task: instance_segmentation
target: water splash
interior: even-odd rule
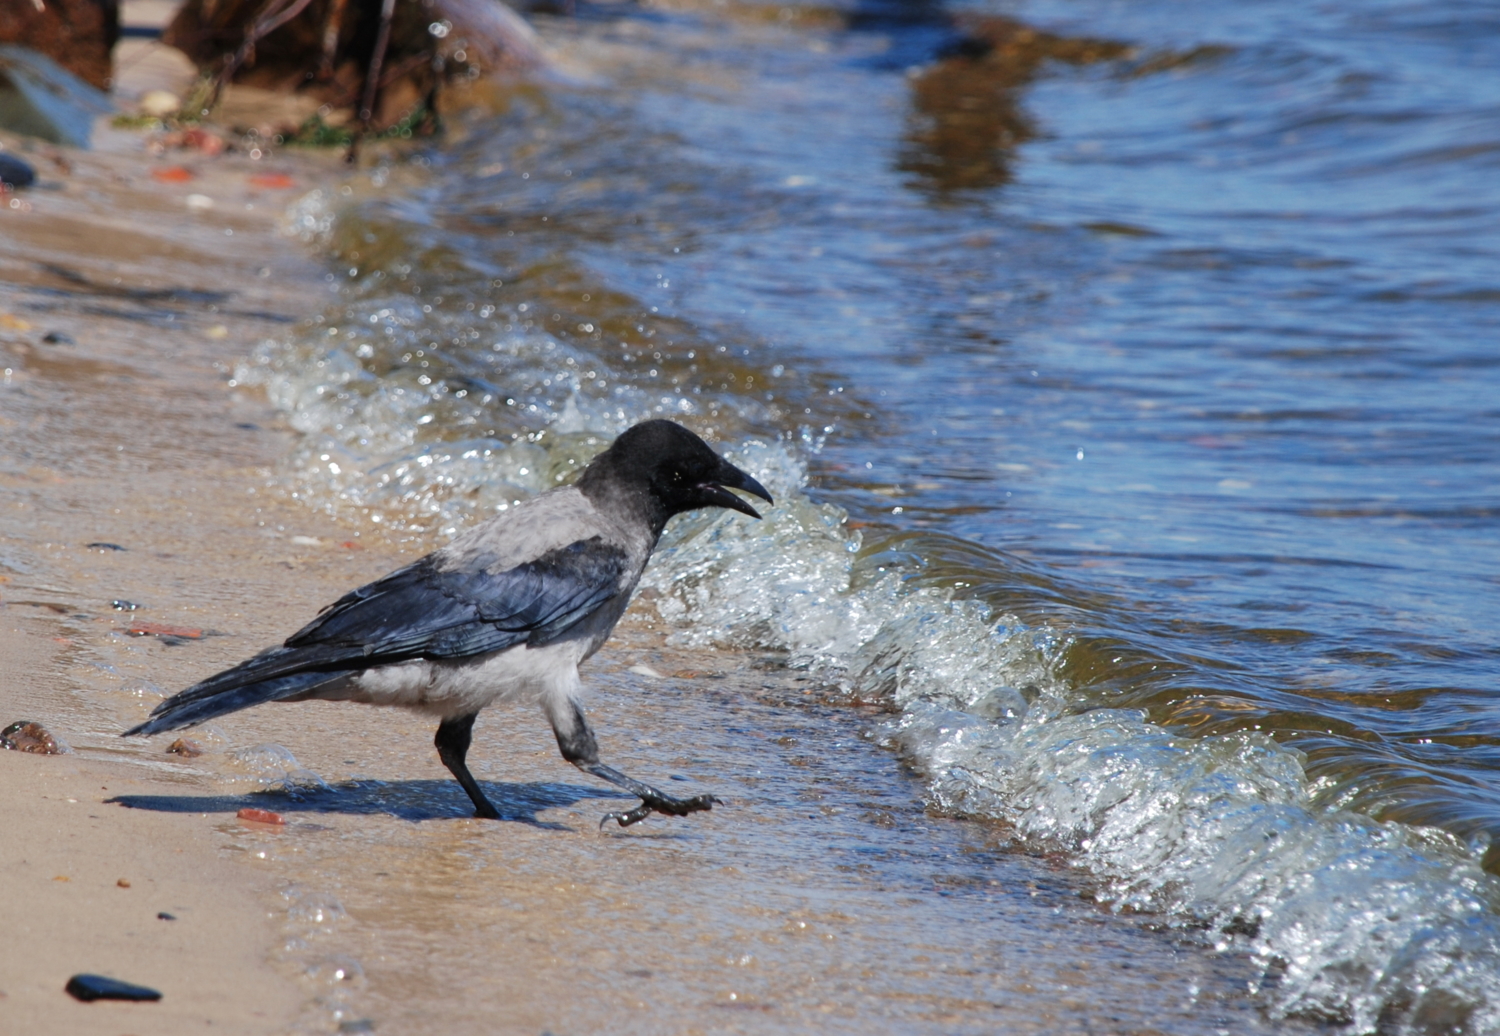
[[[1098,877],[1097,898],[1118,910],[1151,911],[1191,921],[1217,949],[1250,949],[1266,968],[1263,992],[1274,1012],[1347,1023],[1357,1032],[1493,1031],[1500,1026],[1500,882],[1484,871],[1472,849],[1445,831],[1374,821],[1359,813],[1321,808],[1299,752],[1257,732],[1188,739],[1150,722],[1138,711],[1104,708],[1081,712],[1059,673],[1068,642],[1059,631],[1033,627],[943,591],[909,588],[899,572],[861,565],[859,536],[844,529],[842,513],[787,490],[787,452],[753,443],[739,457],[787,498],[760,525],[704,516],[679,526],[655,560],[646,582],[658,592],[657,607],[679,642],[782,650],[799,666],[822,671],[852,697],[896,707],[888,738],[927,777],[932,803],[950,814],[1003,820],[1027,848],[1063,852]]]
[[[256,746],[226,751],[219,758],[218,780],[232,788],[247,785],[256,791],[285,795],[295,798],[302,795],[328,791],[330,786],[317,774],[303,767],[289,750],[278,744],[267,743]]]

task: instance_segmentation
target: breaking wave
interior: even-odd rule
[[[885,736],[927,779],[931,803],[949,814],[1002,820],[1028,849],[1064,852],[1098,879],[1095,896],[1115,909],[1159,913],[1190,922],[1216,950],[1249,949],[1265,969],[1261,992],[1274,1012],[1347,1023],[1357,1032],[1495,1031],[1500,1028],[1500,885],[1469,847],[1446,831],[1389,823],[1320,804],[1322,788],[1305,775],[1301,753],[1257,732],[1187,739],[1151,722],[1139,711],[1084,707],[1059,673],[1069,642],[1065,631],[1033,627],[945,591],[910,587],[910,570],[879,550],[865,552],[836,509],[815,504],[799,491],[784,448],[752,442],[736,456],[788,500],[759,525],[702,516],[678,527],[647,575],[678,642],[777,649],[789,653],[791,664],[821,671],[849,697],[886,704],[894,713]]]

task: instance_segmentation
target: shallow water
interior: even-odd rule
[[[610,756],[635,772],[665,772],[723,796],[725,803],[695,824],[653,823],[601,835],[597,817],[623,803],[616,794],[568,777],[545,725],[529,710],[497,710],[482,719],[472,760],[505,821],[473,822],[462,793],[429,757],[427,721],[398,714],[324,707],[235,717],[232,738],[254,731],[307,747],[299,761],[335,780],[334,787],[267,799],[221,768],[219,795],[120,797],[133,808],[209,814],[218,821],[228,849],[289,884],[283,956],[315,997],[304,1031],[329,1032],[328,1018],[406,1032],[956,1032],[1274,1032],[1244,992],[1257,973],[1241,955],[1218,957],[1156,930],[1150,917],[1116,919],[1089,902],[1086,882],[1059,861],[1040,862],[1014,853],[993,829],[924,813],[914,781],[861,733],[868,716],[804,696],[805,681],[742,670],[731,657],[728,669],[644,681],[626,669],[621,654],[668,667],[685,656],[627,638],[590,669],[591,714]],[[287,815],[285,829],[249,828],[230,819],[241,804],[259,801]],[[263,746],[248,753],[285,767],[285,751]]]
[[[292,222],[331,255],[346,292],[320,325],[268,343],[236,375],[266,388],[306,437],[285,474],[312,504],[419,538],[439,535],[563,479],[620,428],[651,414],[677,416],[732,448],[784,501],[764,525],[687,521],[655,566],[656,609],[682,643],[775,649],[846,696],[896,711],[882,737],[927,776],[930,802],[949,813],[999,818],[1024,848],[1062,852],[1115,907],[1147,910],[1263,962],[1265,1009],[1374,1031],[1500,1031],[1500,893],[1491,843],[1500,821],[1500,731],[1490,702],[1500,674],[1496,291],[1500,93],[1494,11],[1474,4],[1270,4],[1025,4],[1010,8],[610,7],[542,23],[575,78],[505,94],[459,119],[460,142],[333,194],[306,197]]]

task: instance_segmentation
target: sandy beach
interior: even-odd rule
[[[0,212],[0,351],[3,355],[4,512],[0,566],[0,695],[5,718],[38,720],[75,750],[63,757],[0,752],[8,825],[0,856],[16,918],[0,958],[0,1008],[7,1031],[122,1032],[275,1031],[292,1021],[302,997],[269,963],[276,893],[265,876],[232,864],[217,850],[223,834],[194,817],[123,811],[110,797],[181,788],[181,766],[121,753],[111,736],[122,713],[78,694],[77,669],[108,666],[87,646],[145,616],[159,623],[197,623],[194,597],[272,546],[263,535],[264,512],[230,503],[286,445],[270,414],[227,393],[223,368],[267,330],[316,304],[302,284],[321,283],[321,271],[281,240],[277,228],[285,194],[254,187],[249,178],[272,171],[243,157],[149,156],[141,134],[100,128],[97,151],[76,152],[8,137],[5,144],[38,166],[40,185]],[[75,972],[96,972],[152,986],[165,994],[160,1005],[80,1004],[61,994],[62,984]],[[131,641],[123,649],[153,655],[147,667],[168,686],[189,680],[200,664],[186,653]],[[149,610],[117,611],[110,602],[130,596],[153,602]],[[191,179],[152,179],[154,169],[191,168]],[[212,211],[187,207],[189,193],[213,198]],[[125,550],[85,546],[108,541]]]

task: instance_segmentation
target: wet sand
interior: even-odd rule
[[[0,951],[0,1027],[8,1031],[109,1032],[280,1031],[294,1020],[305,996],[267,959],[283,909],[269,877],[237,866],[219,848],[223,835],[198,817],[127,812],[108,802],[114,795],[178,790],[183,776],[160,752],[123,751],[114,735],[139,698],[91,694],[112,663],[95,643],[120,640],[123,652],[149,652],[150,646],[117,633],[134,619],[193,622],[195,586],[226,580],[247,555],[265,551],[254,511],[231,503],[287,445],[264,406],[231,400],[219,364],[314,304],[302,285],[322,272],[274,233],[286,192],[255,189],[248,177],[273,171],[242,160],[206,161],[195,155],[147,156],[138,135],[104,131],[99,152],[82,153],[6,139],[39,168],[39,188],[14,197],[28,207],[0,212],[0,367],[0,436],[0,724],[20,718],[39,720],[76,751],[60,758],[0,751],[7,828],[0,851],[12,913]],[[160,989],[160,1005],[79,1004],[61,992],[69,975],[100,972]],[[190,655],[166,652],[148,668],[169,687],[198,671]],[[179,163],[198,172],[189,183],[167,185],[151,179],[150,171]],[[190,192],[213,197],[216,208],[197,216],[184,203]],[[110,601],[132,597],[150,607],[116,612]],[[85,545],[112,542],[124,551]]]
[[[771,659],[667,649],[641,605],[586,672],[605,758],[632,774],[725,799],[712,814],[600,832],[597,818],[625,803],[564,765],[540,715],[501,708],[481,716],[470,761],[506,819],[478,822],[431,748],[431,723],[407,714],[321,703],[250,710],[197,734],[207,753],[193,760],[164,753],[171,736],[125,742],[116,735],[167,694],[284,637],[335,595],[412,557],[399,546],[314,512],[278,489],[273,468],[294,440],[264,399],[229,387],[228,370],[260,340],[317,313],[328,290],[322,266],[276,224],[292,197],[346,174],[327,158],[151,158],[124,132],[93,154],[33,151],[45,182],[27,212],[0,214],[0,364],[9,371],[0,393],[0,626],[0,720],[38,719],[75,749],[66,757],[0,754],[9,822],[0,861],[25,907],[0,950],[0,1026],[7,1031],[246,1031],[453,1033],[939,1032],[1289,1032],[1261,1017],[1244,991],[1259,973],[1244,959],[1216,956],[1151,922],[1104,912],[1064,864],[1009,852],[1004,830],[925,815],[917,783],[878,742],[881,716],[823,700],[820,688]],[[60,991],[69,974],[93,969],[164,990],[158,1005],[77,1005]],[[247,804],[284,813],[284,827],[249,826],[234,817]],[[191,183],[158,183],[148,170],[163,163],[193,165]],[[294,189],[255,187],[250,176],[285,173]],[[129,634],[141,622],[176,628],[177,636]],[[211,196],[213,208],[191,213],[187,194]]]

